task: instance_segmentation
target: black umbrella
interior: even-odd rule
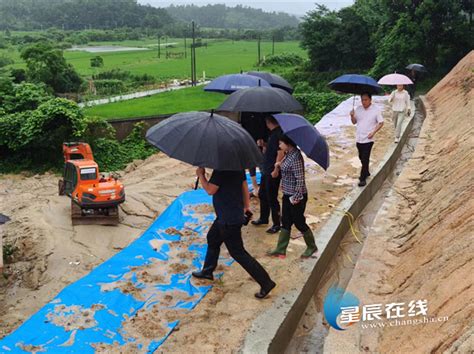
[[[251,136],[238,124],[225,117],[213,113],[201,112],[188,112],[176,114],[147,130],[146,138],[150,143],[171,157],[198,167],[204,167],[221,170],[242,170],[258,166],[262,158],[262,155]]]
[[[293,88],[285,79],[280,76],[279,75],[267,72],[253,71],[251,71],[246,74],[256,76],[265,80],[272,86],[275,87],[280,88],[286,91],[291,94],[293,93]]]
[[[218,110],[222,111],[239,112],[254,112],[265,113],[288,112],[303,110],[303,108],[297,100],[287,92],[281,89],[272,87],[254,87],[250,88],[242,89],[231,94],[221,105]]]
[[[427,69],[421,64],[414,63],[412,64],[408,64],[410,65],[406,66],[406,69],[411,70],[413,70],[419,72],[427,72]]]

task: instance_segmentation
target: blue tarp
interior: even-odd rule
[[[0,341],[0,353],[24,353],[38,351],[60,353],[93,353],[96,349],[137,350],[144,352],[153,352],[160,346],[179,322],[176,318],[194,308],[212,287],[204,282],[191,282],[191,271],[202,266],[206,250],[205,235],[214,217],[211,205],[211,197],[206,194],[204,190],[200,189],[195,191],[185,192],[176,199],[143,234],[126,248],[93,270],[86,276],[67,287],[15,331]],[[146,326],[134,325],[135,320],[141,320]],[[231,265],[231,259],[223,260],[227,265]],[[154,312],[154,316],[146,317],[148,313]],[[141,333],[140,327],[146,327]]]

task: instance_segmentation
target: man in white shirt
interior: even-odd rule
[[[361,96],[362,106],[360,106],[350,112],[351,120],[353,124],[356,124],[356,144],[359,154],[359,156],[362,166],[358,185],[362,187],[366,185],[366,178],[370,176],[369,168],[370,156],[374,141],[373,139],[375,135],[383,126],[383,117],[380,110],[372,104],[371,100],[372,98],[370,93],[363,93]]]

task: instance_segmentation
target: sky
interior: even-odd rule
[[[255,8],[260,8],[266,11],[284,12],[300,16],[315,8],[315,3],[323,4],[332,10],[336,10],[349,5],[353,4],[353,0],[316,0],[312,1],[304,0],[258,0],[254,1],[248,0],[233,0],[229,1],[209,0],[177,0],[173,1],[153,0],[139,0],[138,2],[142,4],[149,4],[156,7],[166,7],[172,4],[177,5],[190,4],[194,4],[198,6],[203,6],[209,4],[224,4],[230,7],[233,7],[240,4],[245,6],[249,6]]]

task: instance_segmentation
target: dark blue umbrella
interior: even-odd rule
[[[334,90],[340,92],[354,94],[364,94],[362,93],[379,94],[383,92],[382,87],[372,78],[368,76],[355,74],[347,74],[339,77],[329,83],[329,87]]]
[[[285,134],[298,145],[305,154],[326,170],[329,166],[329,148],[325,139],[312,124],[300,115],[284,113],[285,114],[277,114],[273,115],[278,122],[284,134]]]
[[[204,91],[217,92],[226,94],[230,94],[238,90],[251,87],[256,87],[260,86],[265,87],[272,87],[266,80],[252,75],[242,74],[231,74],[227,75],[220,76],[212,81],[204,87]]]

